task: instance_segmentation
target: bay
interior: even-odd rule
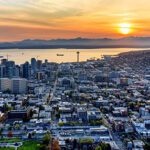
[[[96,58],[102,58],[103,55],[116,55],[123,52],[133,51],[144,50],[149,50],[150,48],[106,48],[104,49],[78,49],[80,50],[74,49],[5,49],[0,50],[0,56],[3,56],[3,58],[7,58],[7,56],[9,60],[12,60],[16,62],[16,64],[21,64],[25,62],[25,61],[29,61],[30,63],[31,58],[35,57],[33,58],[39,59],[44,61],[46,59],[50,62],[55,62],[59,63],[66,62],[76,62],[77,60],[77,51],[81,52],[80,53],[80,61],[86,61],[87,59]],[[64,56],[59,56],[56,54],[60,54]]]

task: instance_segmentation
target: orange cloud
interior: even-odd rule
[[[121,0],[123,1],[117,0],[70,0],[39,0],[35,1],[31,0],[0,0],[0,32],[1,30],[0,40],[3,41],[20,40],[28,38],[50,39],[51,38],[62,38],[85,37],[93,38],[102,37],[113,37],[117,38],[123,36],[118,33],[118,24],[126,22],[133,24],[132,31],[131,35],[141,36],[145,36],[150,35],[149,27],[150,23],[150,1],[148,0],[136,1],[138,0]]]

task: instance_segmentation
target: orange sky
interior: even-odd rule
[[[0,0],[0,41],[13,41],[31,38],[32,39],[41,39],[64,38],[86,37],[89,38],[99,38],[104,37],[117,38],[127,36],[150,36],[150,28],[149,30],[150,22],[150,0],[81,0],[19,0]],[[131,31],[129,35],[124,35],[119,32],[119,25],[123,23],[127,23],[131,24]]]

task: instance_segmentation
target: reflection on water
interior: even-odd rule
[[[9,58],[9,60],[13,60],[18,64],[24,63],[26,61],[31,61],[29,60],[33,57],[43,60],[48,59],[50,63],[51,62],[59,62],[57,63],[66,62],[73,62],[77,61],[77,56],[76,52],[79,51],[80,53],[80,61],[86,61],[87,59],[94,58],[101,58],[103,54],[104,55],[116,55],[123,52],[139,50],[143,50],[144,49],[138,48],[135,49],[131,48],[111,48],[107,49],[83,49],[79,50],[71,49],[14,49],[0,50],[0,56],[4,56],[4,58]],[[56,55],[58,54],[63,54],[62,56]],[[149,48],[145,49],[144,50],[149,50],[147,49]]]

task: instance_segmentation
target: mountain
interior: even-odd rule
[[[121,47],[128,48],[146,48],[150,47],[150,37],[129,37],[117,39],[104,38],[94,39],[82,38],[78,37],[80,38],[68,39],[59,39],[45,40],[33,39],[35,40],[30,39],[22,40],[24,41],[10,42],[1,42],[0,45],[0,49],[7,49],[18,48],[23,49],[30,48],[35,49],[54,48],[76,48],[80,49],[84,48],[88,49],[93,48],[117,48]]]

